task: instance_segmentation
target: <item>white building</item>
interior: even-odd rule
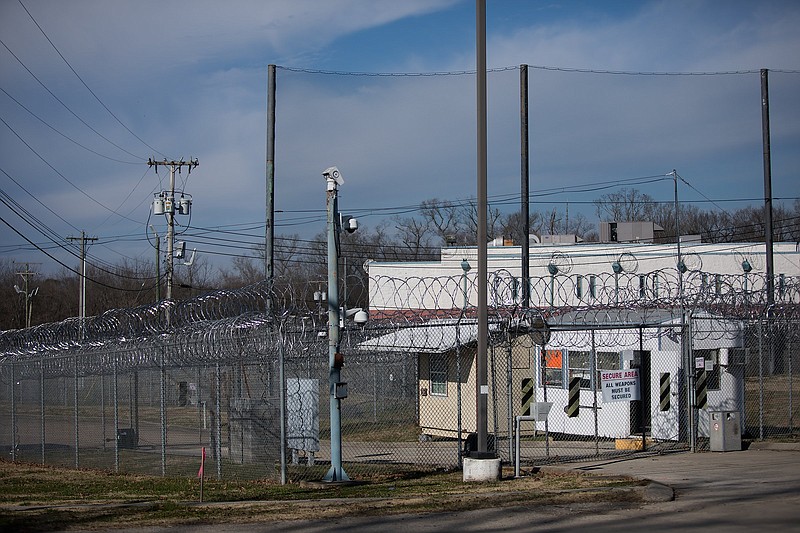
[[[547,239],[555,244],[532,244],[530,248],[530,308],[543,310],[554,330],[545,348],[534,344],[528,335],[509,337],[507,363],[489,377],[519,397],[519,383],[532,380],[534,402],[554,402],[547,421],[551,432],[621,439],[640,432],[643,425],[653,439],[676,440],[685,438],[688,400],[686,385],[705,371],[708,379],[707,406],[699,412],[698,435],[708,436],[708,411],[737,410],[744,416],[744,381],[742,324],[711,315],[707,309],[692,316],[691,361],[704,363],[686,372],[679,341],[680,317],[679,293],[689,302],[732,303],[732,298],[764,298],[765,245],[749,243],[705,244],[695,241],[681,243],[680,268],[676,244],[640,243],[577,243],[573,239]],[[459,310],[477,306],[477,247],[444,247],[437,262],[369,262],[370,314],[376,318],[401,313],[417,318],[409,327],[362,343],[360,350],[416,352],[419,358],[419,421],[421,433],[453,437],[457,435],[455,410],[461,405],[459,424],[463,435],[475,431],[474,387],[476,380],[474,315],[459,315]],[[521,246],[488,246],[488,305],[497,308],[515,308],[521,304]],[[796,243],[774,244],[775,300],[797,300],[800,277],[800,254]],[[599,371],[630,369],[633,365],[641,369],[640,401],[604,403]],[[489,399],[490,411],[509,424],[501,424],[499,434],[510,434],[512,417],[519,414],[519,402]],[[581,410],[577,418],[564,415],[571,379],[580,378],[580,405],[595,407]],[[581,309],[611,308],[601,317],[580,316]],[[669,386],[671,402],[665,405],[660,396],[662,380]],[[451,332],[455,318],[462,324],[457,337]],[[641,308],[651,309],[643,315],[635,311]]]
[[[638,302],[642,300],[676,299],[678,295],[678,257],[676,244],[626,243],[580,243],[536,244],[530,246],[531,306],[573,307]],[[466,306],[476,306],[477,247],[443,247],[439,261],[417,262],[369,262],[368,271],[371,280],[369,308],[371,313],[407,309],[462,308],[466,291]],[[681,261],[685,271],[681,278],[684,294],[703,289],[714,290],[722,297],[726,291],[757,292],[763,289],[766,260],[765,246],[761,243],[709,244],[685,241],[681,246]],[[487,261],[490,305],[512,305],[521,303],[521,246],[501,246],[488,246]],[[792,279],[800,278],[800,254],[797,243],[774,243],[773,250],[776,302],[789,295],[783,292]],[[427,287],[413,281],[432,278],[451,278],[446,287]],[[470,269],[465,275],[461,265],[466,260]],[[389,279],[406,281],[402,283],[382,283]],[[462,274],[467,282],[464,292]]]

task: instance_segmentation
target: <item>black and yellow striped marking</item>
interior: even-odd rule
[[[707,374],[706,370],[702,370],[697,373],[696,388],[696,409],[705,409],[707,406]]]
[[[574,377],[570,380],[569,387],[568,404],[565,410],[567,417],[577,417],[579,414],[579,398],[580,384],[581,380],[580,377]]]
[[[533,401],[533,393],[534,389],[533,384],[533,378],[523,378],[522,381],[522,402],[521,400],[522,408],[522,416],[527,416],[531,415],[531,405]]]
[[[670,373],[660,373],[660,411],[669,411],[671,406],[670,402],[671,394],[671,378]]]

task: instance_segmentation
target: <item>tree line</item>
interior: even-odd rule
[[[341,232],[339,277],[347,286],[345,304],[349,307],[366,306],[368,296],[365,263],[369,261],[437,261],[442,246],[475,245],[477,232],[477,205],[472,202],[452,202],[436,199],[423,201],[415,214],[387,219],[373,228],[363,227],[354,233]],[[160,269],[161,279],[157,280],[154,262],[124,260],[113,266],[88,265],[86,314],[91,317],[110,309],[134,307],[154,302],[165,297],[164,268]],[[276,235],[273,267],[275,288],[304,296],[308,301],[297,303],[313,308],[313,291],[324,291],[327,284],[327,236],[322,232],[309,240],[296,235]],[[681,235],[696,234],[708,243],[763,242],[766,222],[763,208],[746,207],[730,211],[701,209],[693,204],[680,204],[678,221]],[[174,269],[173,299],[182,300],[213,290],[236,288],[264,280],[264,249],[254,249],[251,255],[235,257],[227,267],[212,268],[201,254],[191,265]],[[662,241],[675,243],[676,223],[674,204],[655,201],[652,197],[635,189],[622,189],[602,196],[593,202],[597,218],[608,221],[653,221],[664,229]],[[31,325],[60,321],[79,314],[79,276],[65,268],[59,273],[45,277],[30,275],[28,295],[36,287],[36,296],[29,297]],[[27,322],[23,272],[26,264],[0,259],[0,330],[24,328]],[[543,211],[531,211],[530,234],[541,235],[572,234],[586,242],[599,241],[598,229],[582,214],[573,214],[566,207]],[[800,242],[800,199],[789,205],[773,205],[773,237],[775,241]],[[520,212],[504,213],[490,206],[487,218],[487,235],[511,240],[516,244],[523,242],[525,232]]]

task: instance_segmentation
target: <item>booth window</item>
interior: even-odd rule
[[[591,352],[587,351],[576,351],[570,350],[568,353],[568,359],[569,379],[570,383],[574,377],[580,377],[580,389],[592,389],[590,363]]]
[[[564,383],[563,359],[561,350],[543,350],[543,383],[548,386],[560,387],[563,388]]]
[[[710,361],[713,363],[713,367],[711,371],[707,371],[707,390],[720,390],[720,378],[719,349],[696,349],[692,351],[695,359],[702,357],[706,362]]]
[[[581,299],[583,298],[583,276],[581,275],[577,275],[576,279],[575,288],[575,292],[576,298],[580,300]]]
[[[573,351],[571,350],[567,353],[570,382],[573,377],[581,377],[580,387],[583,389],[595,390],[595,385],[592,381],[590,361],[591,363],[591,351]],[[620,369],[620,357],[618,352],[596,352],[597,359],[595,368],[597,369],[596,382],[599,390],[600,376],[600,370],[615,370]]]
[[[430,389],[431,395],[446,396],[447,394],[447,355],[443,353],[432,353],[429,358],[430,370],[429,368]]]
[[[599,390],[601,381],[600,376],[601,370],[620,370],[622,367],[619,352],[596,352],[597,360],[597,364],[596,366],[597,372],[596,378],[598,385]]]

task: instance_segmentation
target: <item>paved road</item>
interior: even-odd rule
[[[569,465],[571,468],[600,473],[631,475],[658,481],[674,488],[675,500],[637,505],[583,504],[567,506],[516,506],[511,508],[487,509],[456,513],[296,521],[292,522],[181,527],[168,528],[170,533],[196,532],[205,533],[225,533],[237,531],[268,532],[352,532],[387,533],[396,531],[435,532],[538,531],[567,532],[585,528],[595,533],[645,530],[649,533],[684,531],[710,532],[800,531],[800,450],[751,449],[739,452],[677,453],[659,456]],[[124,530],[130,533],[152,533],[160,530],[156,528]]]

